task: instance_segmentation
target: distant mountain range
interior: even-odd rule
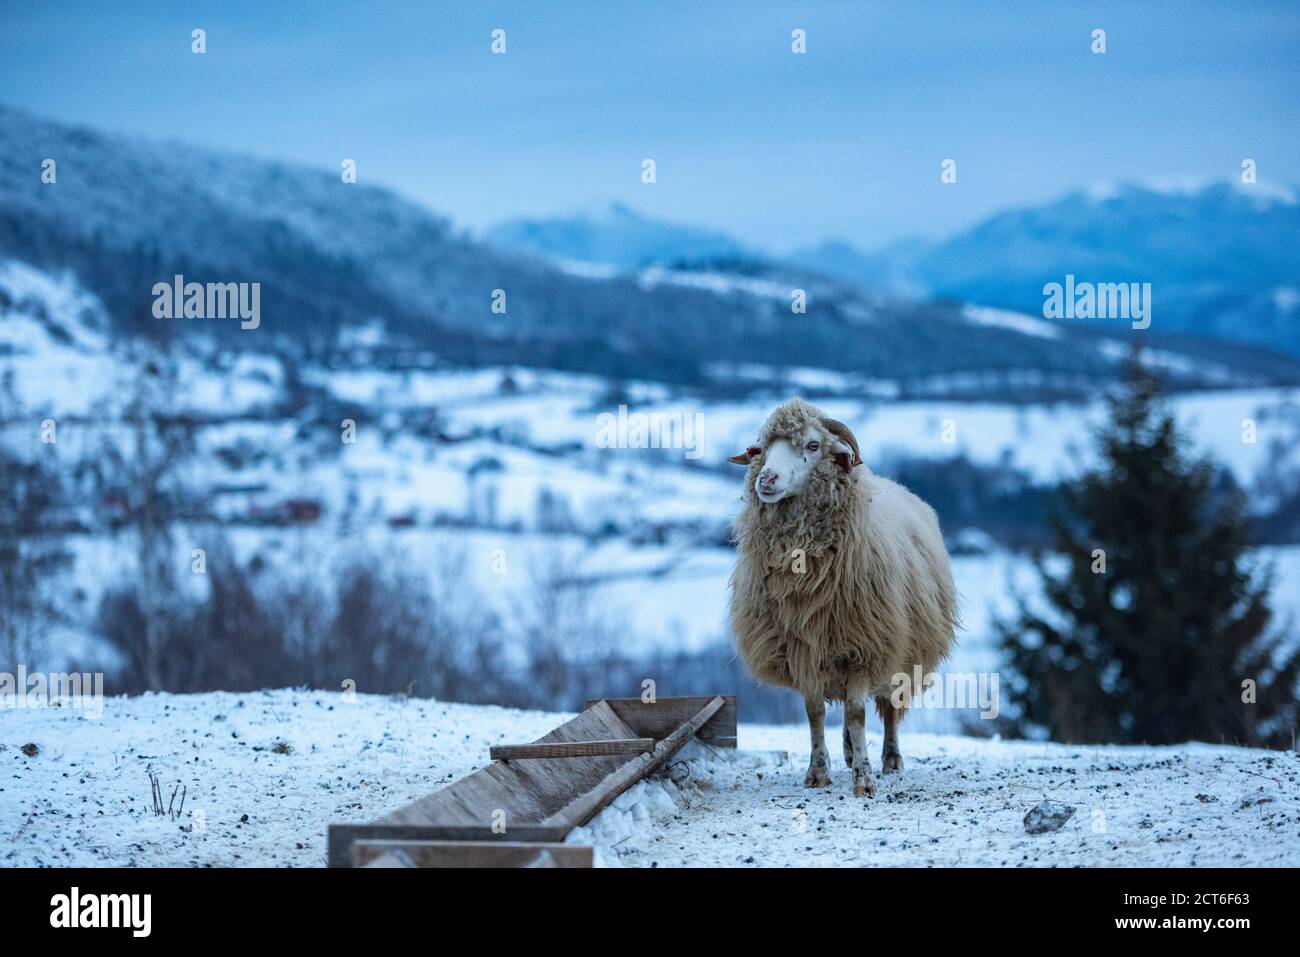
[[[909,240],[869,252],[835,239],[783,257],[786,264],[827,274],[884,294],[909,297],[954,298],[1041,316],[1044,285],[1073,275],[1077,282],[1148,282],[1152,284],[1153,324],[1158,329],[1263,345],[1300,355],[1300,205],[1293,194],[1255,185],[1212,184],[1196,190],[1160,190],[1131,186],[1076,192],[1048,204],[999,213],[950,238],[937,241]],[[489,239],[501,245],[565,259],[633,268],[652,262],[687,261],[705,256],[767,258],[727,236],[647,219],[622,206],[603,215],[514,221],[489,232]]]
[[[631,270],[650,265],[746,257],[754,254],[732,238],[724,234],[644,217],[622,203],[612,202],[566,217],[531,219],[521,218],[508,220],[490,228],[485,238],[493,244],[562,260],[610,266],[622,270]]]
[[[751,390],[782,381],[762,370],[823,369],[896,384],[902,394],[1007,395],[1079,395],[1115,378],[1127,354],[1130,333],[1124,325],[1054,323],[949,301],[912,298],[863,289],[870,277],[851,276],[851,256],[809,264],[773,261],[717,234],[646,221],[621,206],[605,209],[579,226],[517,225],[494,232],[495,243],[469,240],[441,217],[383,188],[342,182],[338,173],[55,123],[0,106],[0,255],[52,272],[69,271],[105,304],[117,335],[210,336],[241,350],[268,350],[335,361],[357,330],[383,329],[383,349],[430,352],[446,363],[517,364],[703,387]],[[1261,349],[1216,345],[1156,332],[1150,338],[1175,386],[1300,383],[1300,362]],[[260,282],[262,318],[257,331],[241,331],[238,324],[153,318],[152,288],[178,274],[198,282]],[[41,182],[43,160],[57,161],[57,181]],[[611,274],[572,264],[613,259]],[[498,246],[510,235],[534,237],[520,249]],[[492,311],[497,289],[505,296],[505,314]],[[791,310],[796,295],[806,296],[806,313]]]

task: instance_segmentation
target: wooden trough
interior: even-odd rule
[[[570,830],[587,822],[633,783],[665,764],[692,736],[717,747],[736,748],[737,716],[735,696],[664,697],[649,703],[636,698],[590,700],[582,713],[530,744],[493,746],[489,753],[494,762],[368,825],[331,825],[328,830],[328,866],[480,867],[491,866],[591,867],[592,848],[561,843]]]

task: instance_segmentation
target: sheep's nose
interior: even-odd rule
[[[758,479],[760,484],[766,487],[774,485],[780,476],[773,470],[765,468],[759,474]]]

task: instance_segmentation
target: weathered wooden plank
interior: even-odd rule
[[[631,785],[664,763],[725,706],[725,700],[721,695],[709,700],[692,716],[682,722],[671,734],[659,741],[653,753],[639,756],[611,773],[600,785],[579,795],[561,811],[540,823],[566,825],[570,828],[584,824]]]
[[[362,825],[329,825],[327,835],[327,863],[329,867],[350,867],[352,859],[351,847],[357,840],[430,841],[436,840],[489,842],[494,841],[535,842],[561,842],[569,830],[558,826],[517,825],[503,833],[494,832],[491,827],[467,826],[414,826],[375,823]]]
[[[525,867],[588,868],[593,866],[594,856],[592,847],[555,842],[537,843],[513,841],[412,841],[366,840],[353,843],[352,865],[358,867],[514,868]]]
[[[491,746],[489,752],[491,760],[510,760],[636,754],[652,752],[655,746],[654,738],[626,738],[622,739],[603,739],[599,740]]]
[[[654,702],[644,702],[638,698],[591,699],[586,703],[589,709],[599,700],[604,700],[625,724],[638,736],[661,739],[669,734],[711,700],[713,696],[674,696],[657,698]],[[723,708],[699,731],[699,737],[722,747],[735,747],[737,734],[737,708],[735,695],[725,695]]]

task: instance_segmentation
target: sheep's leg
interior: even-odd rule
[[[853,747],[848,723],[846,719],[843,725],[842,740],[843,754],[846,766],[851,769],[853,765]]]
[[[805,788],[830,786],[829,763],[824,734],[825,703],[821,695],[805,697],[806,710],[809,723],[811,742],[811,752],[810,765],[804,783]]]
[[[884,731],[884,740],[882,748],[882,772],[886,774],[900,772],[903,768],[903,759],[898,741],[898,726],[905,712],[903,708],[896,708],[888,698],[878,696],[875,700],[877,710],[882,720]]]
[[[876,785],[871,773],[865,738],[866,705],[864,697],[849,697],[845,703],[845,725],[852,750],[853,792],[855,796],[875,797]]]

